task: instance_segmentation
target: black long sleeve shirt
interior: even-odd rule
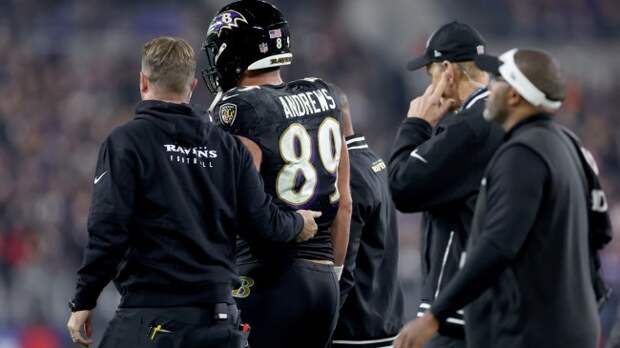
[[[586,177],[590,169],[583,159],[580,148],[563,129],[554,122],[548,114],[531,115],[512,128],[486,170],[478,197],[464,264],[429,309],[440,320],[444,320],[450,312],[465,305],[467,344],[476,347],[540,347],[595,348],[600,328],[594,282],[595,270],[592,266],[593,209],[601,208],[592,205],[591,195],[593,187]]]
[[[451,312],[461,308],[476,298],[494,282],[499,275],[518,254],[536,218],[548,176],[548,169],[542,159],[531,150],[523,146],[514,146],[504,152],[496,163],[497,171],[492,171],[490,176],[484,180],[494,181],[488,192],[488,218],[484,223],[484,233],[477,242],[474,248],[468,252],[465,264],[440,295],[431,308],[431,312],[440,320],[444,320]]]
[[[403,122],[398,132],[388,166],[389,182],[392,198],[397,209],[403,212],[423,212],[423,225],[420,246],[422,278],[421,300],[418,313],[425,311],[433,302],[459,268],[459,261],[464,250],[470,230],[476,199],[485,168],[503,140],[504,132],[499,126],[484,119],[483,114],[485,97],[490,93],[485,89],[477,89],[467,100],[456,114],[446,114],[435,128],[421,118],[409,118]],[[455,311],[442,325],[441,334],[456,337],[462,336],[464,323],[462,311]]]

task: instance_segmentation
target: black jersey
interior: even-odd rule
[[[261,148],[263,156],[260,172],[265,182],[265,190],[274,197],[277,204],[295,209],[309,209],[319,211],[323,214],[317,221],[319,228],[316,237],[304,243],[292,244],[255,243],[249,244],[241,239],[238,244],[237,256],[239,264],[254,260],[267,260],[280,257],[291,257],[328,260],[334,260],[329,229],[337,213],[339,197],[336,184],[342,141],[340,128],[341,120],[340,100],[334,87],[319,79],[307,78],[288,83],[234,88],[226,93],[213,109],[212,117],[215,123],[233,134],[249,138]]]

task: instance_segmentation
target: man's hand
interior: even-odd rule
[[[394,348],[421,348],[432,338],[439,328],[439,323],[430,311],[427,311],[423,316],[415,320],[411,321],[400,331],[398,339],[395,341]]]
[[[449,75],[447,71],[443,72],[439,82],[435,85],[429,85],[423,95],[414,99],[411,101],[407,117],[417,117],[423,119],[428,122],[431,126],[435,126],[443,116],[455,102],[453,99],[444,99],[442,96],[444,93],[448,84],[448,79]]]
[[[297,242],[303,242],[308,240],[314,237],[317,232],[318,227],[314,219],[319,217],[323,214],[321,212],[306,210],[298,210],[297,213],[301,215],[304,221],[304,225],[302,230],[299,234],[296,239]]]
[[[87,347],[94,342],[93,340],[88,338],[92,335],[91,316],[92,310],[84,310],[80,311],[72,312],[67,325],[68,330],[73,343],[83,345],[81,346]],[[82,334],[81,329],[84,328],[85,338]]]

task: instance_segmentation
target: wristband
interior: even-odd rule
[[[337,277],[337,278],[339,282],[342,276],[344,266],[334,266],[334,271]]]

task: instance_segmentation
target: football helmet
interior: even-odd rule
[[[240,0],[232,3],[222,8],[212,20],[209,25],[203,45],[207,58],[207,66],[201,73],[209,91],[213,93],[224,92],[238,85],[241,75],[247,70],[261,70],[291,64],[293,55],[290,50],[290,37],[288,25],[281,12],[274,6],[264,1],[252,0]]]

